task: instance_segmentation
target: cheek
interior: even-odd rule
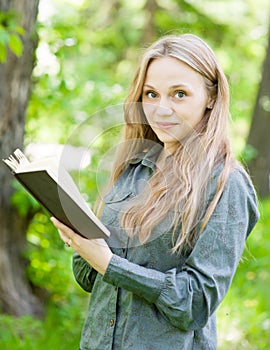
[[[149,122],[152,120],[152,117],[154,113],[156,108],[155,107],[153,104],[147,103],[143,103],[142,106],[144,113],[146,117]]]
[[[205,114],[206,106],[203,105],[198,103],[199,104],[190,105],[183,109],[179,110],[176,111],[177,115],[181,117],[193,127],[198,123],[200,122],[204,115]]]

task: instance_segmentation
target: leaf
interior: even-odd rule
[[[3,45],[0,41],[0,62],[4,63],[6,60],[7,54],[7,50],[5,45]]]
[[[20,27],[21,26],[16,26],[15,30],[17,34],[23,35],[24,33],[25,35],[25,31],[24,28]]]
[[[11,51],[18,57],[20,57],[22,53],[23,49],[23,45],[21,40],[19,36],[16,34],[10,34],[9,39],[9,46]]]
[[[0,44],[5,45],[9,42],[9,35],[6,29],[1,26],[0,27]]]

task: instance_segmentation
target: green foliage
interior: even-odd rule
[[[13,11],[9,11],[7,12],[0,12],[0,62],[5,62],[7,57],[7,53],[8,47],[17,57],[21,56],[23,49],[23,44],[20,36],[24,34],[24,29],[18,25],[18,15]]]
[[[75,300],[74,298],[67,298],[61,303],[51,303],[47,305],[47,312],[45,320],[36,320],[29,316],[24,316],[17,319],[7,315],[0,315],[0,326],[1,330],[0,337],[0,348],[4,350],[34,350],[38,349],[43,350],[51,349],[68,350],[77,349],[79,346],[79,341],[87,304],[87,298],[79,292]]]
[[[37,320],[29,316],[17,318],[6,315],[0,315],[0,348],[4,350],[16,350],[57,349],[61,350],[74,349],[78,348],[81,330],[86,313],[89,295],[81,290],[79,286],[74,281],[71,268],[71,262],[72,250],[65,247],[56,230],[51,223],[47,214],[39,211],[35,216],[29,228],[27,237],[29,244],[28,252],[26,253],[30,263],[27,269],[27,274],[30,281],[39,291],[39,295],[44,299],[44,303],[46,314],[44,320]]]
[[[57,231],[51,223],[48,214],[44,212],[38,212],[34,217],[28,229],[27,237],[29,244],[27,255],[30,262],[27,271],[28,276],[32,283],[40,288],[45,289],[47,294],[54,300],[62,299],[65,294],[71,292],[70,278],[71,254],[65,247],[58,234]]]
[[[252,160],[256,158],[258,154],[257,150],[252,145],[246,144],[241,154],[240,153],[240,158],[244,161],[242,162],[248,163]]]
[[[36,200],[31,196],[29,194],[17,180],[12,181],[12,186],[15,190],[11,198],[11,202],[12,204],[16,209],[21,217],[25,217],[35,213],[36,212],[40,209],[40,206]]]

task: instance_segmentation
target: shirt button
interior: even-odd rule
[[[110,327],[113,327],[115,323],[115,322],[112,318],[110,321]]]

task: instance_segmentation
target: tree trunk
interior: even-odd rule
[[[155,14],[159,7],[156,1],[157,0],[149,0],[145,2],[144,10],[147,17],[147,22],[145,26],[142,39],[144,47],[145,46],[149,46],[156,39],[156,35]]]
[[[31,88],[31,76],[34,63],[34,53],[37,43],[37,37],[35,31],[35,26],[38,9],[38,0],[0,0],[0,11],[3,13],[12,10],[18,15],[19,25],[24,28],[25,32],[22,38],[24,47],[22,55],[18,58],[9,51],[6,62],[0,65],[0,152],[1,158],[8,156],[15,148],[23,146],[24,129],[25,121],[25,112]],[[10,200],[12,193],[11,182],[13,178],[5,166],[1,164],[0,169],[0,182],[1,186],[0,199],[0,272],[1,276],[0,283],[0,310],[7,313],[18,316],[26,314],[39,316],[42,312],[41,302],[34,296],[26,276],[25,271],[26,262],[23,256],[26,246],[26,230],[31,216],[31,212],[25,217],[20,217],[15,208],[11,205]]]
[[[254,111],[250,131],[247,142],[247,145],[251,145],[255,150],[255,155],[248,165],[254,183],[259,195],[263,198],[270,195],[269,179],[270,171],[270,98],[270,31],[269,29],[268,42],[268,46],[262,72],[262,78],[259,89]]]

